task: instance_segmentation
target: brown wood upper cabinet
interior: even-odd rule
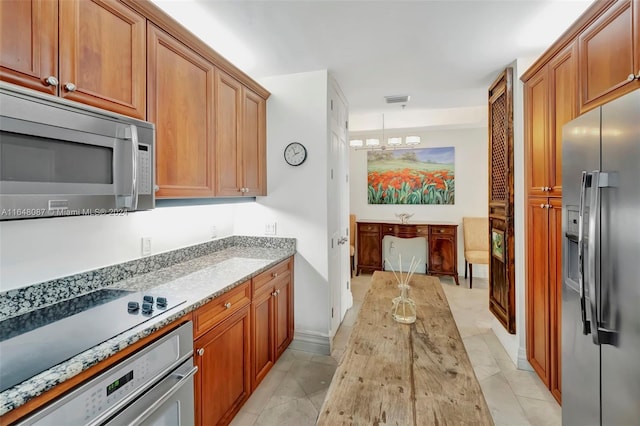
[[[528,194],[532,196],[562,196],[562,126],[577,116],[577,71],[576,64],[577,48],[576,43],[572,43],[527,81],[525,88],[525,131],[527,160],[527,182]]]
[[[159,190],[156,194],[158,198],[189,197],[210,197],[214,195],[214,173],[213,169],[214,147],[214,66],[206,60],[168,34],[154,25],[148,24],[148,120],[156,124],[157,167],[156,180]]]
[[[640,9],[640,3],[632,0],[618,0],[613,6],[607,9],[584,30],[578,36],[579,50],[580,82],[580,113],[587,111],[640,87]]]
[[[266,128],[265,123],[266,115],[265,100],[242,85],[239,81],[220,70],[216,70],[216,183],[216,196],[253,196],[266,194],[266,143],[265,136]]]
[[[16,84],[133,117],[145,119],[146,64],[145,59],[145,31],[146,19],[117,0],[2,0],[0,4],[0,79]]]

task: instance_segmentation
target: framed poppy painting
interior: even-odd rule
[[[372,151],[367,152],[368,194],[368,204],[455,204],[455,147],[440,147],[436,148],[404,149]]]

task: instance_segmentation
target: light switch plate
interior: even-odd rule
[[[151,254],[151,238],[147,237],[142,237],[141,252],[142,256],[147,256]]]
[[[265,235],[276,235],[277,223],[275,222],[265,223]]]

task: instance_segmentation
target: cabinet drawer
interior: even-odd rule
[[[196,310],[194,314],[194,337],[197,337],[206,332],[223,320],[251,301],[250,284],[250,280],[224,294],[217,297],[205,305]]]
[[[429,231],[429,227],[427,226],[418,226],[417,225],[416,230],[417,235],[422,236],[428,236]]]
[[[393,225],[383,225],[382,227],[382,231],[383,235],[391,235],[395,234],[395,230]]]
[[[454,235],[455,233],[455,227],[451,226],[430,226],[430,230],[432,235]]]
[[[360,223],[358,228],[360,232],[376,232],[376,233],[380,231],[380,224],[364,224]]]
[[[252,282],[253,288],[253,294],[254,296],[262,291],[275,281],[274,280],[282,278],[283,276],[291,273],[292,260],[289,259],[285,261],[278,264],[264,272],[253,278]]]

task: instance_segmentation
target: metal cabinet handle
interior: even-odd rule
[[[203,356],[205,352],[205,349],[203,348],[198,348],[196,352],[199,356]]]
[[[630,73],[627,78],[627,81],[634,81],[636,79],[636,75],[634,73]]]
[[[74,92],[77,88],[74,84],[69,82],[64,85],[65,90],[69,92]]]
[[[276,295],[277,297],[277,292],[275,291],[270,294],[275,297]]]
[[[228,309],[232,306],[231,302],[228,302],[224,304],[224,306],[227,310]]]
[[[160,189],[159,185],[154,185],[154,192],[158,192]]]
[[[58,79],[54,76],[49,76],[44,79],[45,86],[58,86],[59,84],[59,83]]]
[[[276,291],[277,295],[279,295],[281,291],[282,290],[278,289]]]
[[[273,274],[272,272],[272,277],[275,278],[279,275],[277,274],[279,273],[275,272]]]

